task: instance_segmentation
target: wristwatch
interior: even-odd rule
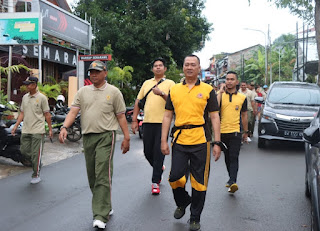
[[[62,126],[60,130],[64,128],[67,129],[67,127],[66,126]]]
[[[214,140],[213,145],[217,145],[221,147],[222,143],[221,141],[215,141]]]
[[[161,95],[162,96],[166,95],[165,94],[162,90]]]
[[[245,131],[243,132],[247,134],[249,133],[249,130],[247,130]]]
[[[221,148],[222,151],[226,151],[228,148],[227,147],[223,142],[219,141],[214,141],[212,144],[212,146],[217,145]]]

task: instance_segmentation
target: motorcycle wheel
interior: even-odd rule
[[[72,142],[75,142],[81,139],[82,137],[81,128],[80,124],[74,124],[69,128],[67,130],[68,134],[67,135],[67,139]]]
[[[132,115],[130,114],[126,114],[126,118],[128,122],[132,122]]]

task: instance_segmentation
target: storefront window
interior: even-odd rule
[[[0,0],[0,9],[2,13],[11,12],[39,12],[39,1],[37,0]]]

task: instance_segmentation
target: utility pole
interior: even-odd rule
[[[297,63],[296,61],[297,65],[297,71],[296,69],[297,73],[297,81],[299,81],[299,54],[298,50],[299,48],[298,39],[299,41],[298,34],[298,21],[296,24],[296,55],[297,59],[296,57]]]
[[[268,41],[269,47],[268,47],[270,51],[269,54],[270,52],[270,60],[269,58],[270,65],[269,63],[270,69],[270,76],[269,85],[273,84],[272,83],[272,67],[271,58],[271,54],[272,50],[271,47],[270,43],[271,45],[270,30],[270,24],[268,24]]]
[[[12,53],[13,45],[9,45],[9,55],[8,66],[9,68],[7,78],[7,97],[8,103],[11,99],[11,85],[12,73],[10,69],[12,68],[10,68],[12,65]],[[8,3],[8,11],[9,13],[13,13],[14,12],[13,5],[13,0],[9,0]]]
[[[302,77],[303,83],[305,80],[305,25],[303,22],[303,41],[302,56],[302,70],[303,74]]]
[[[279,45],[279,82],[280,80],[280,71],[281,73],[280,66],[281,68],[280,62],[281,57],[280,53],[281,55],[280,51],[281,53],[280,47]]]

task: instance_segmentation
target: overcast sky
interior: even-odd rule
[[[270,26],[270,36],[272,41],[283,34],[292,33],[294,34],[296,30],[296,22],[299,21],[297,26],[302,27],[302,21],[285,9],[278,9],[272,4],[267,2],[267,0],[251,0],[251,5],[248,4],[248,0],[207,0],[206,5],[206,9],[202,12],[207,18],[209,22],[213,23],[214,30],[210,35],[211,40],[206,42],[205,47],[197,54],[200,57],[202,66],[204,68],[208,67],[210,58],[215,54],[223,52],[235,52],[257,44],[265,45],[265,35],[261,32],[246,30],[243,28],[249,28],[263,31],[266,35],[268,30],[268,23]]]
[[[270,36],[272,41],[283,34],[292,33],[294,34],[296,30],[296,23],[299,19],[299,27],[302,27],[302,21],[295,16],[291,15],[287,9],[278,9],[266,0],[251,0],[251,5],[248,4],[248,0],[207,0],[205,5],[206,7],[203,14],[213,26],[214,30],[210,35],[211,41],[206,41],[205,46],[200,52],[196,53],[200,58],[202,68],[207,68],[209,64],[209,59],[215,54],[223,52],[235,52],[257,44],[265,45],[265,36],[263,33],[249,30],[244,30],[244,28],[248,28],[260,30],[267,34],[268,28],[268,24],[270,24]],[[75,1],[73,0],[67,0],[69,4]]]

